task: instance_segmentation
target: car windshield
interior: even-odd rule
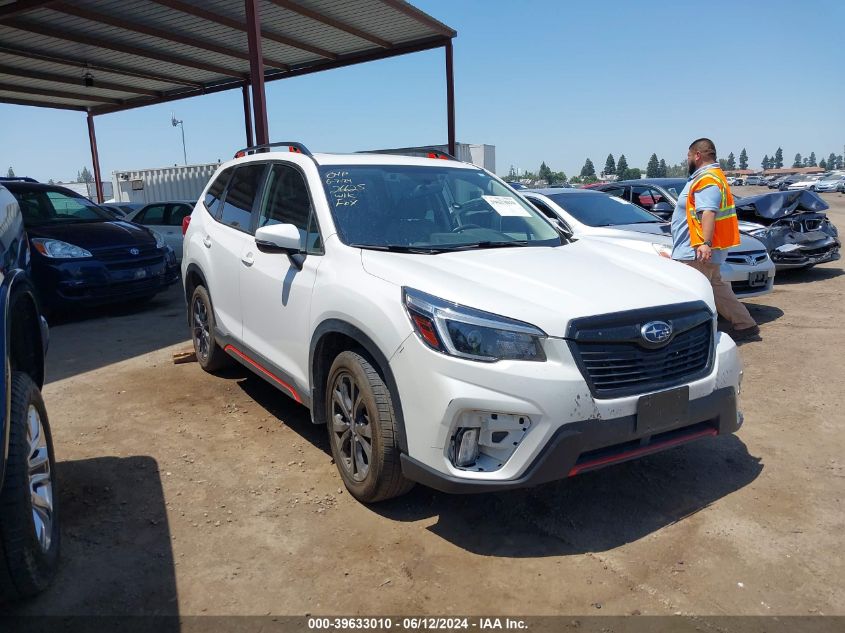
[[[653,223],[663,222],[661,219],[637,206],[613,196],[599,193],[572,193],[566,194],[560,193],[547,196],[582,224],[593,227],[613,226],[618,225]]]
[[[532,207],[516,196],[503,184],[480,169],[402,165],[334,165],[320,167],[320,174],[340,238],[346,244],[359,247],[414,252],[441,252],[452,250],[514,246],[558,246],[563,242],[556,229]]]
[[[13,193],[19,202],[25,226],[30,227],[58,224],[65,224],[91,222],[100,222],[114,220],[113,216],[84,197],[68,194],[58,190],[30,189],[20,189]]]

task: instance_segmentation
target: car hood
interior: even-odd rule
[[[117,247],[146,246],[155,243],[155,237],[145,228],[128,222],[116,220],[112,221],[49,225],[28,227],[27,231],[30,237],[40,237],[61,240],[93,252],[102,249],[108,249]]]
[[[533,324],[552,336],[563,337],[570,320],[581,317],[695,301],[705,301],[715,313],[712,291],[705,277],[691,268],[655,255],[592,240],[580,240],[562,247],[519,247],[465,251],[432,255],[392,253],[362,249],[362,265],[369,274],[400,286],[408,286],[453,302]]]
[[[823,199],[813,192],[805,190],[796,190],[770,193],[746,197],[736,200],[735,204],[739,213],[747,212],[769,220],[776,220],[798,212],[805,211],[818,212],[826,210],[830,207]]]
[[[666,223],[656,223],[652,224],[641,224],[619,225],[611,227],[603,227],[602,231],[593,233],[590,237],[605,238],[611,238],[615,240],[629,240],[633,241],[658,244],[671,248],[673,244],[670,225]],[[745,251],[766,250],[765,245],[754,237],[740,232],[740,244],[731,251]],[[750,230],[761,227],[761,225],[751,225],[745,223]]]

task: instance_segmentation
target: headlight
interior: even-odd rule
[[[403,302],[417,334],[424,343],[433,349],[445,354],[482,362],[494,362],[500,360],[546,361],[541,341],[546,335],[543,331],[531,325],[504,317],[452,303],[410,288],[403,288]]]
[[[88,251],[80,247],[59,240],[43,238],[32,238],[32,244],[36,251],[45,257],[59,259],[70,259],[89,258],[93,255]]]
[[[151,231],[153,234],[155,238],[156,248],[164,248],[166,244],[164,239],[162,235],[155,231]]]
[[[663,257],[667,258],[671,258],[672,249],[662,244],[656,243],[652,243],[651,245],[657,254]]]

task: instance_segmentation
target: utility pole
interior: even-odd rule
[[[173,114],[171,114],[171,123],[173,127],[181,126],[181,130],[183,149],[183,154],[184,164],[187,165],[186,147],[185,143],[184,124],[183,120],[177,120]]]

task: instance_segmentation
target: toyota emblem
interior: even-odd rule
[[[659,345],[668,341],[672,337],[673,329],[669,323],[662,321],[651,321],[642,326],[641,331],[641,336],[644,341],[652,345]]]
[[[140,254],[140,250],[137,248],[134,247],[129,249],[130,254],[134,256],[138,256]]]

